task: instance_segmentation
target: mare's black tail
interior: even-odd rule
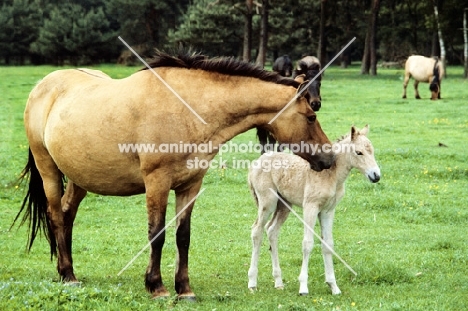
[[[15,218],[11,227],[13,227],[16,222],[22,213],[23,215],[21,221],[20,226],[27,222],[29,227],[28,243],[27,246],[29,252],[37,235],[42,231],[50,244],[51,259],[57,255],[57,244],[55,236],[50,224],[48,215],[47,214],[47,200],[44,189],[42,177],[40,175],[35,163],[34,157],[30,149],[29,150],[28,161],[19,178],[19,182],[29,179],[28,191],[24,199],[20,210]]]

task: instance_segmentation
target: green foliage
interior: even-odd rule
[[[115,33],[110,30],[110,24],[103,11],[102,7],[95,8],[85,11],[80,5],[67,3],[62,6],[53,8],[49,14],[49,18],[44,21],[44,26],[40,29],[38,39],[31,46],[32,51],[58,64],[63,64],[66,59],[70,60],[73,64],[94,62],[101,59],[105,59],[109,53],[110,47],[109,43],[111,39],[115,39]]]
[[[38,34],[38,30],[41,24],[41,19],[42,11],[39,4],[39,1],[19,0],[13,0],[11,4],[7,4],[7,2],[3,2],[0,13],[0,57],[4,58],[6,63],[12,62],[22,64],[29,55],[29,45],[36,40]]]
[[[212,55],[238,55],[242,48],[241,44],[243,36],[243,19],[241,11],[232,5],[231,1],[220,1],[214,2],[210,0],[194,0],[182,17],[183,22],[178,26],[176,30],[170,30],[168,35],[172,46],[176,46],[180,43],[203,51]]]

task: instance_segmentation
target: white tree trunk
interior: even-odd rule
[[[468,8],[465,8],[464,13],[463,20],[463,24],[464,44],[464,78],[467,79],[468,77],[468,34],[467,23],[467,19],[466,15]]]
[[[434,9],[435,17],[437,25],[437,29],[439,42],[440,48],[440,59],[445,69],[445,64],[446,52],[444,43],[440,26],[439,19],[438,9],[435,0],[434,2]],[[446,69],[444,72],[444,76],[446,76]]]

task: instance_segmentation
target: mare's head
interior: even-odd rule
[[[304,75],[305,76],[304,80],[313,81],[308,88],[308,99],[309,103],[314,111],[318,111],[321,106],[321,97],[320,93],[321,81],[322,76],[319,73],[321,69],[321,65],[319,61],[316,57],[312,56],[307,56],[298,61],[296,69],[294,71],[293,77],[296,77],[300,75]]]
[[[272,123],[267,125],[266,129],[274,136],[276,140],[284,144],[289,144],[291,151],[309,162],[311,168],[317,171],[330,168],[333,164],[335,160],[335,156],[333,152],[321,152],[326,149],[321,147],[326,144],[331,144],[328,138],[322,129],[315,112],[309,104],[307,93],[304,89],[307,82],[302,82],[302,76],[295,78],[300,84],[297,89],[296,100],[292,103],[283,111],[278,116]]]
[[[354,126],[351,128],[351,132],[349,136],[350,142],[349,146],[349,150],[347,150],[348,164],[353,168],[357,169],[372,182],[375,183],[379,181],[381,177],[380,170],[376,162],[374,154],[374,149],[370,141],[367,136],[369,131],[369,126],[367,125],[361,130],[357,130]],[[342,145],[344,149],[346,145]]]
[[[431,82],[429,88],[431,92],[431,100],[436,100],[439,98],[440,86],[440,71],[438,66],[438,62],[436,59],[436,63],[433,70],[433,78]]]

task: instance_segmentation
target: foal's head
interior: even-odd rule
[[[357,130],[354,126],[351,128],[350,141],[350,147],[348,151],[347,150],[349,164],[354,168],[358,169],[364,175],[372,182],[374,183],[379,181],[381,176],[380,174],[380,170],[376,162],[374,155],[374,149],[371,142],[367,137],[369,130],[369,126],[367,125],[361,130]]]

